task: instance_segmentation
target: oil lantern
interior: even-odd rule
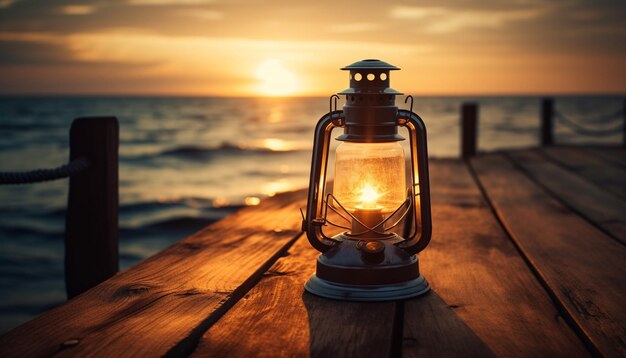
[[[345,96],[345,104],[342,111],[332,107],[333,99],[337,100],[337,95],[330,96],[330,110],[318,122],[315,131],[311,173],[306,214],[303,219],[303,228],[311,245],[321,253],[317,261],[316,273],[305,283],[305,289],[316,295],[333,299],[357,301],[379,301],[403,299],[420,295],[429,290],[429,285],[420,272],[417,254],[428,245],[431,234],[431,223],[426,128],[421,118],[412,111],[412,97],[405,98],[411,100],[411,110],[400,110],[394,102],[401,93],[389,87],[391,71],[400,69],[380,60],[366,59],[342,68],[349,71],[350,87],[337,94]],[[326,179],[332,130],[343,127],[343,133],[335,139],[340,142],[334,153],[334,180],[331,191]],[[406,140],[398,132],[399,127],[406,127],[409,133],[410,157],[408,161],[400,141]],[[327,233],[340,227],[343,232],[333,235]]]

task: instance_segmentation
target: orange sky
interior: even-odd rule
[[[506,94],[626,93],[626,1],[589,0],[545,1],[533,0],[433,1],[319,1],[313,2],[245,0],[133,0],[65,1],[0,0],[0,94],[129,94],[246,96],[265,95],[328,95],[347,86],[347,75],[338,68],[363,58],[380,58],[403,69],[391,75],[393,87],[408,93],[419,95]]]

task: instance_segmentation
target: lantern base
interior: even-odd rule
[[[429,291],[430,287],[425,278],[421,274],[418,278],[408,281],[394,284],[382,285],[353,285],[337,283],[318,278],[315,274],[305,283],[305,289],[312,294],[323,297],[332,299],[350,301],[386,301],[406,299],[421,295]]]
[[[429,290],[429,285],[419,271],[419,261],[416,255],[410,255],[395,245],[401,238],[394,234],[376,239],[357,240],[345,233],[333,237],[340,243],[319,256],[317,262],[316,273],[305,285],[306,290],[319,296],[340,300],[359,301],[383,301],[404,299],[420,295]]]

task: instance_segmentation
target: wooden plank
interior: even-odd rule
[[[520,249],[549,289],[597,351],[606,356],[626,356],[626,311],[623,306],[626,289],[626,248],[600,231],[546,193],[521,172],[515,169],[512,163],[501,154],[495,154],[475,158],[471,162],[498,216]]]
[[[430,292],[423,297],[411,300],[405,302],[404,327],[402,350],[402,357],[491,357],[496,356],[481,339],[455,312],[456,305],[450,305],[438,294],[438,290]]]
[[[465,354],[485,356],[492,354],[490,348],[496,353],[519,356],[540,352],[574,356],[585,355],[585,349],[566,324],[554,317],[559,315],[550,300],[496,222],[464,166],[460,163],[432,161],[433,188],[437,228],[433,246],[426,249],[422,256],[422,268],[436,291],[423,297],[405,302],[403,355],[450,356]],[[393,347],[391,334],[394,309],[390,304],[355,303],[324,300],[303,292],[303,284],[314,271],[317,254],[303,238],[289,250],[289,256],[280,259],[263,279],[223,317],[205,333],[195,354],[223,356],[294,356],[313,355],[338,356],[387,355]],[[481,225],[475,225],[477,218],[482,218]]]
[[[525,172],[562,201],[617,240],[626,244],[626,202],[603,190],[571,172],[547,160],[540,152],[532,150],[508,152],[508,154]]]
[[[246,208],[173,245],[156,255],[78,296],[61,306],[53,309],[0,337],[0,356],[49,356],[53,354],[68,355],[131,356],[156,356],[168,353],[180,355],[191,351],[203,332],[254,285],[262,275],[288,247],[300,232],[299,208],[304,206],[304,191],[282,194],[265,201],[258,207]]]
[[[603,189],[620,196],[621,199],[626,199],[626,170],[615,166],[609,165],[606,162],[598,160],[595,156],[578,148],[570,147],[552,147],[543,149],[543,150],[551,159],[571,170]]]
[[[626,168],[626,149],[622,148],[614,147],[586,147],[582,149],[589,152],[590,152],[594,155],[611,164],[616,165],[622,168]]]
[[[347,302],[324,299],[304,291],[304,283],[315,271],[316,260],[319,255],[303,236],[289,251],[289,255],[280,259],[266,274],[258,284],[222,318],[204,334],[194,356],[257,357],[312,356],[324,357],[371,356],[376,357],[389,355],[391,350],[395,302],[377,303]]]
[[[489,349],[498,356],[516,357],[541,356],[587,356],[585,347],[559,315],[558,310],[526,264],[494,216],[466,166],[458,161],[438,161],[431,163],[433,238],[430,245],[420,255],[421,270],[430,283],[434,291],[427,297],[410,300],[405,303],[404,356],[488,356]]]

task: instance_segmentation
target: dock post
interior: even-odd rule
[[[77,295],[113,276],[118,270],[118,158],[119,126],[116,117],[75,118],[70,130],[70,160],[82,157],[89,159],[90,167],[86,170],[70,177],[66,219],[65,242],[65,277],[68,299]]]
[[[478,107],[477,103],[463,103],[461,110],[461,158],[466,159],[476,154],[477,138]]]
[[[623,100],[622,114],[623,120],[623,147],[625,147],[626,149],[626,96]]]
[[[541,146],[548,146],[554,144],[553,135],[553,116],[554,102],[552,98],[543,98],[541,105]]]

